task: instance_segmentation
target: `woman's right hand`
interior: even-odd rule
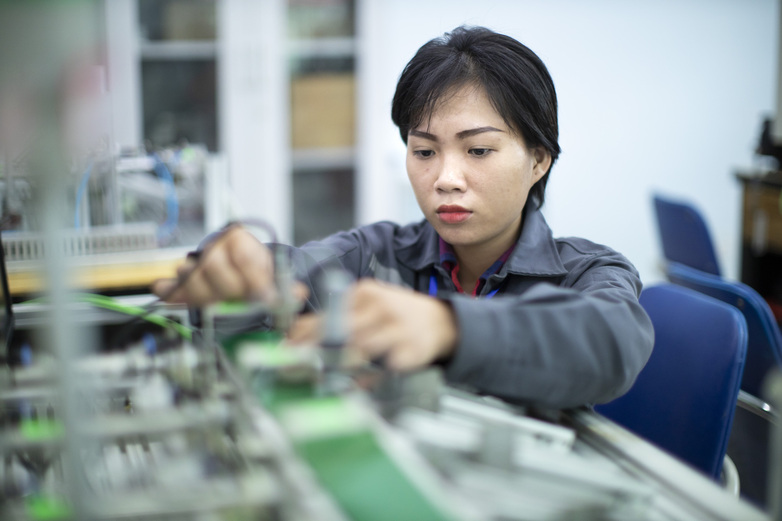
[[[276,300],[276,292],[274,276],[274,260],[271,250],[260,242],[255,236],[241,226],[233,226],[221,234],[214,242],[207,245],[197,258],[188,258],[184,264],[178,268],[176,278],[160,279],[154,282],[151,289],[153,293],[166,302],[187,304],[193,306],[203,306],[220,301],[263,301],[270,304]]]

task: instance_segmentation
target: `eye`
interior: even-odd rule
[[[469,151],[470,154],[477,157],[482,157],[488,155],[492,150],[488,148],[471,148]]]
[[[422,159],[426,159],[431,157],[435,154],[433,150],[423,149],[419,149],[421,150],[415,150],[413,151],[413,155],[418,157]]]

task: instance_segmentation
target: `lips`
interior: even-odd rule
[[[468,219],[472,214],[472,212],[458,205],[442,205],[437,208],[436,213],[439,219],[443,222],[449,224],[455,224],[460,223]]]

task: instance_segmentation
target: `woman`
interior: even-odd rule
[[[367,359],[382,357],[391,369],[408,370],[441,362],[447,381],[510,400],[558,408],[609,401],[627,391],[650,355],[653,342],[652,325],[637,300],[641,285],[637,272],[625,257],[609,248],[578,238],[554,239],[540,211],[549,172],[559,153],[556,93],[546,67],[532,51],[514,39],[483,28],[461,27],[422,46],[403,71],[393,100],[392,117],[407,147],[406,170],[425,220],[415,224],[378,223],[334,235],[292,251],[302,297],[308,296],[308,310],[320,307],[315,273],[324,266],[339,265],[359,279],[350,289],[349,346]],[[184,265],[177,280],[158,281],[152,290],[170,300],[199,305],[226,299],[274,299],[273,254],[242,227],[231,227],[205,250],[199,262]],[[317,339],[319,318],[317,314],[303,314],[288,331],[292,342]]]

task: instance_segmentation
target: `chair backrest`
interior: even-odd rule
[[[672,262],[666,266],[667,277],[669,281],[698,291],[734,306],[743,314],[747,323],[748,335],[748,348],[741,389],[757,397],[761,397],[762,383],[769,370],[776,367],[782,368],[782,337],[775,317],[768,304],[756,290],[741,282],[727,280],[721,277],[700,271],[678,263]]]
[[[690,289],[670,283],[663,283],[643,289],[640,301],[652,320],[655,332],[655,344],[650,358],[631,389],[624,395],[609,403],[596,406],[595,410],[695,467],[716,480],[719,478],[732,424],[746,351],[747,337],[746,324],[741,314],[734,307]]]
[[[705,272],[717,275],[721,274],[720,268],[707,224],[699,211],[688,202],[670,199],[655,193],[653,197],[655,213],[664,256],[669,261],[678,262]]]

